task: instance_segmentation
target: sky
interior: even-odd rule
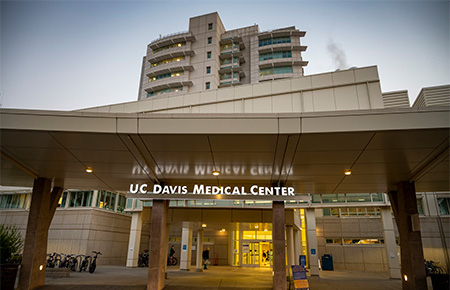
[[[281,1],[250,0],[150,1],[7,1],[1,0],[0,79],[0,107],[7,108],[50,110],[61,110],[65,111],[137,100],[142,61],[148,43],[162,35],[187,30],[190,17],[218,11],[226,30],[258,24],[261,31],[290,26],[294,26],[307,33],[300,41],[308,47],[302,58],[310,63],[304,69],[306,75],[335,71],[339,69],[377,65],[383,92],[408,90],[411,105],[422,87],[450,84],[450,9],[448,1],[305,1],[299,0]]]

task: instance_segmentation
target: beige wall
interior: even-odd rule
[[[47,253],[84,254],[91,254],[92,251],[99,251],[103,254],[97,259],[98,264],[125,265],[131,221],[131,215],[110,212],[94,208],[79,208],[74,209],[57,209],[49,230],[49,236],[47,249]],[[28,210],[0,210],[0,223],[5,224],[16,224],[21,230],[25,238],[26,227],[28,219]]]

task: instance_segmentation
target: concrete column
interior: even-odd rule
[[[402,289],[427,289],[426,275],[424,265],[424,258],[418,213],[414,183],[407,181],[397,183],[397,191],[388,192],[398,228],[400,237],[401,265]]]
[[[130,231],[129,242],[126,267],[137,267],[138,263],[140,248],[141,237],[142,229],[142,212],[132,212],[132,218]]]
[[[386,253],[388,261],[390,276],[390,278],[395,279],[401,279],[401,274],[399,261],[397,253],[397,247],[395,238],[395,234],[393,221],[390,209],[389,207],[381,207],[381,217],[383,229],[383,233],[385,244]]]
[[[167,232],[167,215],[169,202],[162,200],[153,200],[153,203],[151,217],[151,227],[150,248],[149,255],[150,253],[148,276],[147,290],[160,290],[164,288],[165,284],[165,266],[167,262],[167,254],[168,246],[166,242],[168,233]]]
[[[35,289],[41,286],[45,285],[46,260],[48,237],[48,230],[56,209],[63,190],[61,187],[55,187],[51,192],[51,180],[44,178],[39,178],[34,181],[31,204],[29,214],[22,260],[19,281],[19,289],[24,290]]]
[[[273,270],[274,274],[273,279],[273,290],[286,290],[286,268],[285,245],[285,212],[284,201],[273,201],[273,225],[272,223],[273,230],[272,234],[273,244]]]
[[[191,264],[192,244],[192,223],[190,222],[183,222],[182,225],[181,249],[180,258],[180,270],[182,270],[189,271],[190,269]]]
[[[307,230],[308,248],[308,252],[310,271],[311,276],[319,276],[318,257],[319,257],[318,250],[316,227],[315,210],[308,208],[306,211],[306,226]]]
[[[203,261],[202,257],[203,241],[203,229],[199,229],[197,233],[197,241],[196,260],[196,272],[202,272],[203,270]]]
[[[286,227],[287,249],[288,271],[289,271],[290,267],[297,264],[295,261],[295,252],[294,247],[295,249],[294,238],[294,233],[293,226],[291,225],[287,226]]]
[[[299,256],[300,256],[302,252],[301,249],[302,244],[301,231],[299,230],[294,230],[294,263],[295,265],[299,265],[300,264],[299,260]]]

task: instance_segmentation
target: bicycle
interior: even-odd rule
[[[88,269],[92,262],[92,257],[88,255],[85,255],[83,260],[81,261],[80,265],[79,272],[86,271]]]
[[[430,276],[430,274],[441,274],[445,272],[445,270],[441,267],[439,266],[439,262],[430,261],[424,260],[425,268],[427,277],[428,276]]]
[[[169,256],[167,260],[167,266],[176,266],[178,261],[177,258],[173,257],[174,256]]]
[[[102,255],[101,252],[93,251],[91,252],[95,254],[95,257],[94,255],[93,260],[90,266],[89,267],[89,271],[91,274],[94,273],[94,272],[96,268],[96,262],[98,255]]]
[[[149,250],[145,250],[144,253],[140,254],[139,253],[138,263],[138,267],[148,267],[149,261]]]

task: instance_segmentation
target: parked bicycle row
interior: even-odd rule
[[[139,253],[138,263],[138,267],[148,267],[149,265],[149,250],[144,250],[144,253],[140,254]],[[177,258],[172,255],[168,255],[167,262],[167,266],[176,266],[178,261]]]
[[[47,254],[47,258],[46,267],[49,268],[67,268],[75,272],[77,271],[82,272],[87,270],[91,273],[94,273],[96,266],[96,262],[98,255],[102,255],[101,252],[95,251],[91,251],[96,255],[90,256],[92,255],[84,255],[80,254],[78,255],[59,253]]]

